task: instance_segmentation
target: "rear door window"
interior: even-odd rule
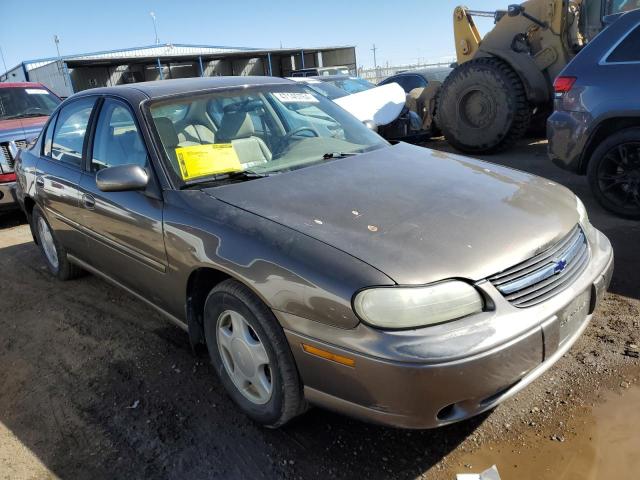
[[[605,62],[609,63],[640,62],[640,26],[638,26],[627,35],[608,57]]]
[[[60,110],[53,135],[51,150],[51,157],[56,160],[78,167],[82,167],[83,150],[87,129],[92,111],[95,104],[96,98],[90,97],[75,101],[64,107]]]

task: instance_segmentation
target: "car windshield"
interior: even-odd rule
[[[0,88],[0,120],[6,120],[31,117],[44,116],[49,116],[62,100],[52,94],[45,88],[35,86],[33,87],[12,87]]]
[[[349,94],[357,93],[374,88],[376,86],[371,83],[363,79],[355,77],[350,77],[346,78],[342,78],[326,80],[322,80],[341,89]]]
[[[199,93],[177,99],[152,102],[149,108],[156,131],[171,169],[183,184],[255,178],[280,172],[302,168],[333,159],[351,156],[387,146],[387,142],[352,116],[322,95],[304,86],[283,84],[230,89],[207,94]]]

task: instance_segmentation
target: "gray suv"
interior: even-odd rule
[[[556,165],[579,174],[587,175],[593,193],[602,206],[615,214],[630,218],[640,218],[640,99],[638,81],[640,74],[640,9],[622,15],[595,38],[561,73],[555,82],[555,111],[548,121],[549,154]]]

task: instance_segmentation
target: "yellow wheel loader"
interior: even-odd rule
[[[436,100],[426,116],[435,116],[435,123],[453,147],[467,153],[490,153],[506,149],[525,134],[535,120],[541,124],[552,109],[554,79],[585,44],[604,28],[608,16],[640,7],[640,0],[530,0],[521,4],[509,6],[507,10],[493,12],[475,11],[462,6],[454,10],[454,30],[458,65],[435,94]],[[495,27],[482,38],[473,20],[476,16],[489,16],[495,19]],[[427,117],[424,123],[431,123]]]

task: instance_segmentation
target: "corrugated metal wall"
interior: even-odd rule
[[[63,62],[54,61],[40,67],[31,69],[29,72],[29,81],[38,82],[42,83],[59,96],[64,97],[68,97],[74,93],[71,83],[65,72]]]
[[[107,52],[100,52],[72,57],[66,57],[66,61],[100,59],[110,59],[113,65],[91,65],[90,60],[87,65],[65,70],[64,60],[47,59],[26,63],[29,80],[43,83],[60,96],[66,97],[76,92],[90,88],[153,80],[177,78],[196,77],[200,75],[200,66],[198,57],[210,54],[227,54],[226,58],[215,60],[202,60],[203,76],[236,75],[269,75],[268,50],[258,51],[251,49],[180,45],[156,46]],[[321,65],[328,66],[344,65],[355,68],[355,47],[337,48],[328,47],[327,51],[317,52],[311,48],[304,53],[304,66],[308,68]],[[292,70],[302,68],[303,64],[301,51],[284,51],[276,49],[271,51],[271,71],[274,76],[290,76]],[[162,75],[160,73],[157,62],[146,64],[131,63],[117,66],[117,62],[134,62],[141,57],[149,58],[155,56],[161,57]],[[21,64],[9,72],[8,81],[26,81]],[[166,55],[180,55],[178,59],[174,58],[168,63]],[[237,58],[248,53],[256,56],[252,58]]]
[[[28,80],[25,77],[23,68],[21,64],[6,72],[6,78],[4,74],[0,79],[0,81],[7,82],[24,82]]]

